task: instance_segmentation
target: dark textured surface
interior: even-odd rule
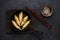
[[[49,5],[51,5],[54,11],[52,16],[49,18],[43,18],[45,19],[50,23],[52,24],[52,28],[51,29],[47,29],[43,24],[36,19],[34,18],[36,17],[32,17],[33,21],[33,23],[32,28],[33,26],[36,30],[44,32],[42,33],[44,34],[40,37],[41,39],[42,40],[60,40],[60,0],[0,0],[0,22],[1,20],[0,25],[0,36],[1,40],[39,40],[36,38],[37,37],[32,34],[28,33],[22,35],[12,34],[6,34],[7,30],[5,29],[7,29],[6,27],[7,25],[6,24],[7,20],[6,22],[6,17],[9,17],[8,15],[6,16],[6,10],[15,9],[25,9],[25,6],[29,6],[27,7],[32,8],[36,10],[37,12],[38,17],[39,15],[39,14],[41,7],[48,4]],[[9,13],[9,15],[10,15],[10,14]],[[34,20],[35,20],[35,21],[34,22]]]

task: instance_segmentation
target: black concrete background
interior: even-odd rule
[[[52,16],[48,18],[43,18],[46,20],[51,24],[52,24],[52,28],[50,29],[46,28],[45,25],[44,25],[34,17],[32,17],[33,21],[33,23],[32,28],[33,26],[36,30],[44,32],[43,33],[42,37],[41,35],[41,40],[60,40],[60,0],[0,0],[0,40],[38,40],[38,38],[35,38],[37,37],[32,34],[27,33],[22,35],[12,34],[6,34],[6,30],[7,32],[6,27],[7,25],[6,24],[7,20],[6,22],[7,19],[5,18],[10,16],[6,15],[6,10],[15,9],[23,9],[24,11],[25,7],[26,6],[30,8],[32,8],[36,10],[38,16],[41,14],[39,13],[42,6],[47,5],[47,4],[51,6],[52,6],[52,7],[54,11],[53,10],[53,15]]]

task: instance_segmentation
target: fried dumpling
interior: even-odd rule
[[[25,16],[21,24],[21,25],[25,25],[23,24],[28,20],[28,16]]]
[[[28,21],[23,25],[22,30],[28,26],[30,22],[30,20]]]
[[[16,22],[12,20],[12,25],[13,23],[14,27],[20,30],[22,29],[17,25],[17,23]]]
[[[23,21],[23,12],[22,12],[20,13],[19,14],[19,18],[20,24],[21,26],[21,22]]]

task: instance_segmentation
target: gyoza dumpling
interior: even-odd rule
[[[17,25],[17,23],[16,22],[12,20],[12,25],[13,23],[14,27],[20,30],[22,29]]]
[[[26,28],[29,24],[31,20],[28,21],[23,25],[22,30]]]
[[[20,26],[23,20],[23,12],[21,12],[20,11],[19,16]]]
[[[17,16],[15,14],[14,18],[15,17],[14,19],[19,26],[20,24],[20,22]]]
[[[21,24],[21,25],[25,25],[23,24],[28,20],[28,16],[25,16]]]

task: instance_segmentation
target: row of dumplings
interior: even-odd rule
[[[14,20],[12,20],[12,25],[13,23],[14,27],[20,30],[22,30],[26,28],[27,26],[28,28],[28,24],[29,25],[31,20],[28,20],[28,16],[24,16],[23,12],[20,12],[18,16],[14,15]]]

